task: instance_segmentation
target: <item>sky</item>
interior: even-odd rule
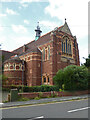
[[[78,46],[79,48],[80,62],[81,64],[85,62],[85,58],[84,60],[83,57],[86,58],[88,57],[88,1],[90,0],[1,0],[0,5],[0,43],[2,44],[1,48],[2,50],[11,51],[18,48],[23,45],[26,44],[35,39],[35,31],[37,24],[38,21],[42,31],[42,35],[43,35],[52,30],[56,27],[58,27],[64,24],[65,22],[65,17],[67,22],[67,23],[72,33],[72,35],[77,37]]]

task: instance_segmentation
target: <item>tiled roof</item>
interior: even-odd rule
[[[3,50],[0,50],[1,54],[2,52],[2,57],[4,57],[4,58],[3,62],[4,61],[8,59],[12,56],[16,54],[15,53]]]
[[[46,33],[48,34],[41,36],[36,42],[35,40],[30,42],[31,43],[26,44],[26,47],[27,49],[25,53],[32,52],[30,51],[35,52],[39,51],[38,50],[37,47],[46,43],[50,41],[50,33],[52,32]],[[11,51],[20,55],[24,54],[23,53],[23,46],[13,51]]]
[[[23,61],[19,59],[21,58],[17,57],[12,57],[14,58],[11,58],[5,61],[4,63],[11,62],[19,63]]]
[[[39,52],[38,48],[37,50],[38,46],[39,46],[44,44],[50,41],[51,39],[50,35],[52,31],[51,31],[47,33],[46,34],[41,36],[37,41],[34,40],[30,42],[27,44],[26,43],[26,48],[27,48],[24,54],[23,51],[23,46],[22,46],[19,48],[11,52],[13,52],[19,54],[17,55],[21,55],[31,52],[37,52],[38,51]],[[60,30],[65,26],[63,25],[61,26],[54,30],[55,31]],[[61,32],[63,33],[62,30]]]

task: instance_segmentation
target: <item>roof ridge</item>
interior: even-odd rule
[[[40,38],[49,34],[50,32],[51,34],[51,31],[41,36],[40,37]]]
[[[1,51],[12,53],[14,53],[12,51],[2,50],[0,50]]]
[[[36,41],[35,40],[30,41],[29,43],[25,44],[26,46],[29,45],[34,42],[37,43],[37,41],[39,41],[40,39],[43,38],[44,36],[46,36],[51,33],[53,30],[52,30],[46,33],[47,33],[39,37],[39,39]],[[22,49],[23,45],[20,47],[17,48],[18,48],[10,52],[14,52],[15,53],[15,51],[17,51],[17,50]],[[59,29],[65,25],[63,25],[59,27],[57,29]],[[17,53],[17,52],[16,53]]]
[[[15,50],[19,50],[18,49],[23,47],[23,45],[20,47],[19,47],[16,49],[11,52],[14,52]],[[24,45],[26,45],[31,43],[35,41],[36,40],[33,40],[28,43]]]

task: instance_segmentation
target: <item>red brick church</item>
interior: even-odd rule
[[[42,36],[41,35],[42,30],[41,32],[39,25],[38,23],[38,25],[36,31],[35,29],[36,35],[35,40],[31,41],[30,43],[26,44],[15,50],[11,52],[11,54],[14,53],[9,58],[4,61],[4,75],[7,76],[7,81],[6,79],[5,85],[20,85],[35,86],[44,84],[47,85],[53,85],[53,77],[59,69],[62,69],[67,66],[70,65],[74,64],[75,65],[80,65],[79,58],[79,53],[77,40],[75,35],[74,37],[71,32],[65,18],[65,24],[60,27],[58,27]],[[8,53],[7,54],[8,56]]]

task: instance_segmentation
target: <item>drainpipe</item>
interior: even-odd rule
[[[40,50],[41,54],[41,86],[42,84],[42,52],[40,48],[37,48]]]
[[[22,92],[23,94],[23,90],[24,82],[24,60],[22,60]]]

